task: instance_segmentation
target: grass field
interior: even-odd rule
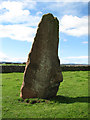
[[[2,66],[26,66],[26,64],[0,64]]]
[[[40,102],[38,103],[33,104],[30,102],[31,103],[27,103],[27,101],[23,101],[19,98],[20,90],[21,85],[23,80],[23,73],[10,73],[2,74],[2,117],[5,118],[88,118],[88,71],[76,71],[74,72],[70,71],[66,71],[68,72],[63,72],[63,76],[64,80],[61,84],[56,97],[50,100],[40,100]],[[29,99],[32,101],[33,101],[33,99]]]

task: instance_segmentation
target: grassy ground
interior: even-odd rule
[[[3,98],[2,103],[2,117],[5,118],[87,118],[88,116],[88,71],[77,71],[73,72],[67,71],[68,72],[63,72],[63,76],[64,80],[61,84],[59,90],[57,94],[57,97],[50,100],[39,100],[39,102],[34,104],[32,103],[33,99],[29,99],[32,101],[29,103],[26,101],[22,102],[22,101],[19,97],[20,89],[23,79],[23,73],[12,73],[2,74],[2,94]]]
[[[2,66],[25,66],[27,64],[0,64]]]

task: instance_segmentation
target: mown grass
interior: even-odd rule
[[[61,84],[56,97],[52,99],[48,100],[36,99],[29,99],[29,103],[28,100],[24,101],[21,100],[19,96],[20,92],[20,88],[23,80],[23,73],[10,73],[2,74],[2,118],[88,118],[88,71],[76,71],[74,72],[70,71],[66,71],[68,72],[63,72],[63,77],[64,79],[62,83]],[[38,101],[34,103],[33,102],[33,101]]]

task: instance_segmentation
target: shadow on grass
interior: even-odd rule
[[[62,96],[59,95],[55,97],[49,100],[52,101],[60,103],[67,103],[68,104],[78,102],[83,102],[90,103],[90,97],[74,97],[76,98],[72,97]]]

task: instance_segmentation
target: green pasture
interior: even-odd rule
[[[23,73],[3,73],[2,76],[2,118],[88,118],[88,71],[66,71],[68,72],[63,72],[63,79],[64,79],[60,86],[56,97],[49,100],[35,99],[31,99],[23,101],[19,96],[20,94],[20,89],[23,79]],[[36,102],[34,104],[34,101],[38,101]]]
[[[26,66],[26,64],[0,64],[0,66]]]

